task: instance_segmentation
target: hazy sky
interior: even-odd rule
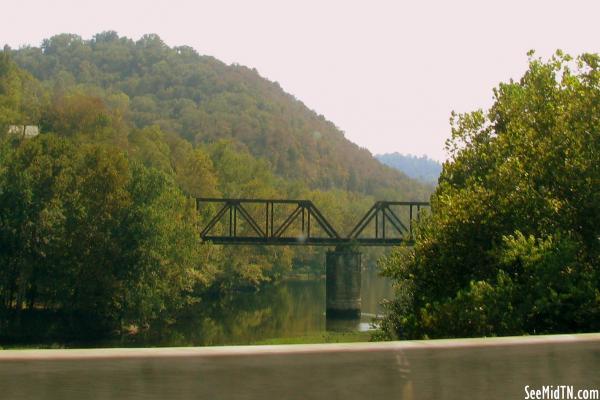
[[[256,68],[261,75],[275,81],[310,107],[336,124],[353,141],[375,153],[398,151],[444,159],[443,143],[449,134],[448,118],[452,109],[461,112],[488,107],[492,101],[492,88],[502,81],[521,76],[527,65],[526,51],[534,48],[540,56],[549,56],[557,47],[571,53],[598,52],[600,43],[600,1],[481,1],[354,1],[322,0],[286,1],[282,0],[222,1],[116,1],[18,0],[3,3],[0,27],[0,43],[16,47],[25,44],[39,45],[44,38],[63,32],[76,33],[87,39],[99,31],[112,30],[137,40],[144,33],[157,33],[169,45],[190,45],[200,53],[214,56],[228,63],[237,63]]]

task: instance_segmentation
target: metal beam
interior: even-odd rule
[[[347,236],[341,236],[333,227],[317,207],[309,200],[265,199],[197,198],[196,203],[198,209],[205,203],[218,203],[223,205],[201,231],[201,239],[218,244],[255,245],[313,245],[334,246],[348,244],[363,246],[389,246],[413,243],[413,218],[419,219],[422,207],[428,207],[429,203],[417,202],[378,201],[362,217]],[[264,224],[259,223],[243,204],[254,205],[264,204]],[[408,216],[408,221],[403,222],[399,216],[392,210],[391,206],[406,208]],[[242,220],[248,224],[251,230],[242,234],[238,233],[238,212]],[[374,221],[375,229],[375,237],[366,237],[366,228]],[[219,222],[225,223],[225,230],[223,234],[211,233]],[[300,233],[293,233],[292,224],[300,218]],[[280,225],[276,226],[275,211],[283,207],[277,214],[281,217],[285,217]],[[325,237],[313,236],[315,222]],[[297,205],[291,212],[284,206]],[[413,206],[417,209],[416,217],[413,212]],[[386,222],[392,231],[386,229]],[[229,212],[228,219],[223,217]],[[391,238],[389,234],[396,235]]]
[[[258,237],[242,237],[214,236],[206,236],[202,239],[217,244],[244,245],[301,245],[324,246],[352,245],[365,246],[393,246],[403,244],[412,244],[413,240],[396,238],[361,238],[357,239],[341,238],[315,238],[271,237],[266,239]]]

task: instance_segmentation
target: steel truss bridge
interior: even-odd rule
[[[377,201],[346,236],[341,235],[310,200],[237,199],[225,198],[196,198],[197,211],[202,215],[202,220],[208,221],[201,229],[201,239],[217,244],[256,245],[310,245],[333,246],[352,244],[363,246],[388,246],[413,243],[413,222],[418,220],[423,208],[430,205],[426,202]]]

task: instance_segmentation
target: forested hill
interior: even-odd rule
[[[91,40],[84,40],[77,35],[63,34],[44,40],[41,47],[24,47],[10,52],[14,61],[56,92],[77,90],[96,95],[113,108],[118,108],[137,129],[157,124],[164,132],[173,132],[195,144],[211,142],[225,138],[242,144],[256,157],[268,160],[275,172],[288,180],[298,180],[313,188],[325,189],[336,188],[369,194],[379,197],[389,196],[390,192],[401,193],[404,200],[425,198],[430,190],[402,173],[380,164],[369,152],[346,139],[341,131],[331,122],[311,110],[293,96],[284,92],[278,84],[261,77],[257,71],[240,65],[227,65],[212,57],[200,55],[190,47],[169,47],[156,35],[146,35],[136,41],[117,35],[114,31],[96,34]]]
[[[438,161],[431,159],[424,155],[420,157],[407,154],[401,154],[396,152],[394,153],[379,154],[375,156],[379,161],[386,165],[396,169],[404,173],[410,177],[429,184],[437,184],[439,176],[442,170],[442,166]]]

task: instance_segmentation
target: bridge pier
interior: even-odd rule
[[[326,255],[326,314],[327,318],[344,318],[351,319],[360,317],[361,309],[361,253],[346,247],[341,246],[332,251],[328,251]]]

